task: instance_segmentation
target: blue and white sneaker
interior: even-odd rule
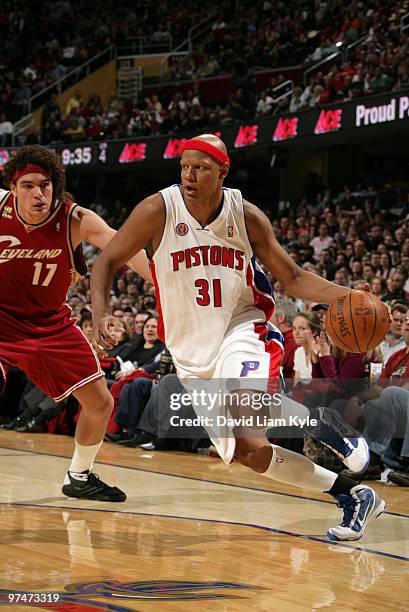
[[[359,540],[363,535],[367,525],[370,521],[378,517],[385,509],[385,501],[378,496],[374,490],[364,485],[357,485],[351,489],[349,494],[340,494],[336,496],[338,503],[338,507],[342,508],[344,513],[342,524],[328,530],[327,534],[330,539],[335,540]]]
[[[325,407],[318,408],[319,414],[319,424],[315,427],[307,426],[306,431],[315,439],[332,450],[341,460],[348,469],[355,473],[365,472],[368,467],[370,460],[370,454],[368,445],[361,433],[355,430],[342,419],[338,412]]]

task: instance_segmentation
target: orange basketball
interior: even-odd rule
[[[365,352],[376,347],[384,339],[389,327],[389,313],[386,305],[370,292],[357,290],[343,294],[331,303],[326,313],[325,320],[326,331],[336,346],[346,351],[355,353],[360,352]]]

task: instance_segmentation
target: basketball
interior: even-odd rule
[[[389,327],[389,312],[387,306],[378,298],[368,291],[353,291],[339,297],[331,303],[326,313],[325,320],[326,331],[336,346],[346,351],[355,353],[368,351],[376,347],[384,339]]]

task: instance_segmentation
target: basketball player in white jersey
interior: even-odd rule
[[[95,350],[108,349],[116,342],[109,334],[110,317],[106,313],[106,305],[115,270],[146,245],[156,289],[160,319],[157,331],[171,353],[182,383],[191,393],[196,389],[209,388],[210,381],[229,381],[228,391],[250,395],[267,389],[267,382],[278,378],[282,351],[282,338],[278,330],[269,333],[267,324],[274,307],[270,285],[255,261],[255,256],[266,266],[288,294],[298,298],[323,303],[330,303],[345,292],[345,288],[299,268],[278,243],[269,220],[257,207],[244,200],[239,190],[223,188],[223,182],[228,173],[230,163],[224,143],[214,135],[206,134],[185,142],[181,158],[181,182],[149,197],[137,205],[123,226],[97,259],[91,274]],[[209,425],[208,432],[220,455],[227,464],[234,458],[261,475],[292,485],[328,493],[336,498],[344,513],[342,523],[328,531],[329,538],[355,541],[362,536],[368,522],[383,511],[385,504],[373,490],[315,464],[305,457],[270,443],[262,431],[256,433],[241,424],[235,427],[218,428]],[[365,467],[367,447],[362,440],[340,436],[331,448],[357,472]],[[289,415],[310,416],[308,409],[286,398],[281,404],[281,417],[288,419]],[[235,416],[243,406],[225,405],[221,400],[217,413]],[[328,431],[335,437],[331,424],[322,426],[321,441],[328,444]],[[196,412],[202,416],[209,406],[193,403]],[[365,455],[364,463],[353,458],[363,450]]]

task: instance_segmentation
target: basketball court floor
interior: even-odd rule
[[[338,522],[340,512],[329,498],[303,490],[297,490],[259,477],[235,463],[229,469],[217,458],[179,453],[152,452],[104,443],[94,470],[111,484],[116,484],[128,492],[127,502],[119,504],[74,500],[61,496],[61,483],[73,449],[73,438],[40,434],[21,434],[0,430],[1,479],[0,508],[0,608],[11,610],[53,609],[69,612],[114,611],[176,611],[211,610],[218,611],[405,610],[409,609],[409,489],[374,483],[387,501],[387,512],[371,524],[360,543],[331,543],[325,535],[328,527]]]

